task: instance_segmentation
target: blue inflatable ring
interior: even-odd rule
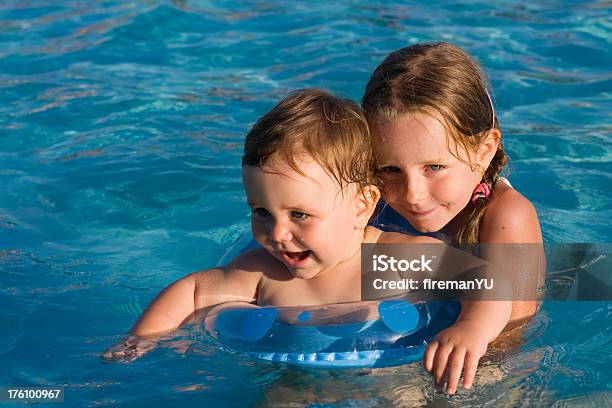
[[[459,302],[433,302],[414,304],[402,299],[392,299],[379,302],[362,302],[306,307],[260,307],[249,304],[234,303],[221,305],[204,319],[204,329],[226,349],[255,358],[304,366],[328,368],[339,367],[382,367],[406,364],[421,359],[425,346],[438,332],[451,325],[456,319],[460,311]],[[376,318],[368,318],[372,314]]]
[[[218,305],[208,314],[203,323],[205,331],[220,343],[223,348],[254,358],[303,366],[328,368],[345,367],[383,367],[407,364],[421,359],[426,345],[440,332],[455,322],[460,310],[460,303],[440,301],[413,303],[404,298],[395,298],[373,302],[360,302],[318,306],[298,307],[261,307],[246,303],[237,302]],[[221,259],[220,264],[224,264],[238,254],[259,245],[252,240],[249,233],[244,235]]]

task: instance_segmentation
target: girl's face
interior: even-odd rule
[[[439,231],[464,209],[468,205],[473,191],[482,178],[482,167],[470,165],[470,158],[465,150],[455,144],[440,121],[436,117],[425,114],[406,114],[394,123],[386,122],[377,124],[377,136],[375,142],[375,149],[379,161],[382,179],[384,183],[383,197],[390,206],[408,220],[413,227],[422,232],[432,232]]]

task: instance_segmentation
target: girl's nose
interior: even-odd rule
[[[277,220],[271,222],[268,233],[268,237],[271,241],[278,242],[282,242],[291,241],[292,235],[287,223]]]
[[[406,200],[409,204],[413,205],[417,204],[425,199],[426,195],[426,189],[424,183],[416,177],[414,177],[411,179],[406,181],[405,185],[405,189],[404,196]]]

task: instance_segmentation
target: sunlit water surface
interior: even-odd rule
[[[131,364],[106,363],[99,353],[121,338],[150,300],[170,282],[191,271],[214,265],[227,247],[249,227],[240,174],[241,145],[249,125],[293,88],[322,87],[359,101],[369,74],[389,51],[420,40],[447,40],[462,46],[477,57],[488,71],[507,149],[512,159],[510,181],[537,206],[546,242],[612,242],[611,167],[611,7],[609,2],[557,2],[468,1],[461,6],[444,1],[390,5],[383,1],[289,2],[126,1],[70,2],[4,0],[0,6],[0,332],[0,386],[65,386],[65,407],[102,406],[228,406],[259,405],[417,406],[516,405],[612,406],[610,355],[611,306],[606,302],[547,302],[526,329],[522,345],[489,354],[479,372],[475,388],[450,398],[436,389],[419,364],[375,370],[309,371],[249,360],[219,349],[195,327],[187,327],[150,354]]]

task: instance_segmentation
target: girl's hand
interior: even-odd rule
[[[438,334],[432,343],[428,345],[424,355],[424,366],[426,370],[434,375],[436,383],[440,383],[446,373],[447,381],[446,391],[451,395],[456,392],[460,376],[463,370],[463,387],[467,389],[471,388],[479,360],[485,354],[488,344],[488,339],[484,329],[473,321],[462,320]]]

